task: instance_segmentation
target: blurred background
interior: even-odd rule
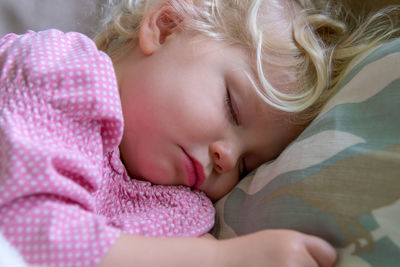
[[[362,11],[367,11],[367,12],[381,8],[385,6],[392,5],[400,5],[400,0],[336,0],[333,2],[339,2],[348,4],[352,9]],[[316,0],[314,1],[318,1],[320,0]],[[321,0],[324,1],[326,0]]]
[[[99,12],[103,3],[108,0],[0,0],[0,37],[10,32],[21,34],[29,30],[37,31],[52,28],[56,28],[63,31],[78,31],[86,34],[92,36],[99,22]],[[334,1],[346,3],[354,10],[367,12],[391,4],[400,4],[400,0],[334,0]],[[323,4],[329,0],[313,0]]]
[[[20,34],[24,33],[28,30],[32,30],[37,31],[51,28],[55,28],[64,31],[78,31],[86,34],[91,35],[99,21],[98,14],[102,3],[106,2],[106,0],[0,0],[0,37],[10,32]]]

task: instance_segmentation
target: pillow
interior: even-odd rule
[[[266,229],[287,228],[322,237],[338,248],[339,256],[338,266],[397,266],[400,262],[400,38],[377,48],[352,68],[342,83],[338,91],[325,106],[319,115],[293,143],[285,149],[277,159],[261,166],[242,180],[232,192],[216,203],[217,217],[213,233],[217,238],[222,239]]]

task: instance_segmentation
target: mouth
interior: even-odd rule
[[[187,184],[189,187],[193,187],[197,188],[201,187],[201,186],[205,180],[205,176],[204,172],[203,167],[200,162],[198,162],[195,158],[191,157],[182,147],[182,149],[186,157],[185,158],[185,167],[187,174]]]

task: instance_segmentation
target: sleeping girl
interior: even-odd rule
[[[277,157],[285,147],[303,131],[331,94],[349,62],[366,50],[384,40],[376,34],[369,44],[339,59],[335,53],[341,49],[332,43],[341,41],[344,49],[361,45],[360,39],[351,40],[344,24],[326,14],[317,13],[309,1],[275,0],[179,0],[126,1],[116,4],[104,26],[95,38],[95,42],[78,33],[65,33],[55,30],[7,35],[0,40],[0,108],[0,230],[29,264],[49,266],[315,266],[333,266],[336,251],[323,239],[289,230],[266,230],[240,237],[222,241],[209,238],[196,238],[207,233],[214,224],[214,209],[212,203],[228,193],[242,177],[263,163]],[[337,58],[341,63],[339,73],[335,67]]]

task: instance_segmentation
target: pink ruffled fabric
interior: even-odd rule
[[[145,182],[130,179],[119,158],[118,146],[123,133],[123,119],[113,66],[109,57],[97,49],[90,39],[78,33],[63,33],[54,29],[42,32],[32,32],[19,36],[11,34],[0,39],[0,231],[12,246],[16,248],[26,262],[42,266],[95,266],[123,232],[151,236],[198,236],[208,231],[214,223],[214,209],[211,202],[203,193],[181,186],[155,186]]]
[[[119,158],[119,151],[115,148],[105,159],[105,178],[96,194],[96,212],[106,216],[108,223],[124,231],[132,234],[157,237],[176,236],[196,237],[209,231],[212,227],[214,223],[214,209],[210,200],[201,191],[193,190],[185,186],[173,186],[153,185],[146,181],[140,181],[129,178],[126,171]]]

